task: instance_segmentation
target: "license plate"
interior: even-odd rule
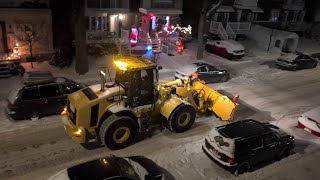
[[[214,149],[210,149],[210,150],[215,156],[220,157],[218,151]]]

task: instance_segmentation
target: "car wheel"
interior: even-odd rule
[[[247,162],[243,162],[239,164],[236,169],[234,173],[235,176],[238,176],[239,175],[250,171],[250,164]]]
[[[233,60],[233,55],[229,53],[226,51],[225,52],[224,57],[229,60]]]
[[[312,66],[312,68],[316,68],[317,67],[317,63],[314,63]]]
[[[291,69],[294,71],[296,71],[298,69],[297,66],[295,66]]]
[[[276,156],[276,160],[279,161],[284,158],[288,157],[290,155],[291,151],[290,149],[285,149],[285,150],[281,152],[281,153]]]
[[[227,75],[226,75],[222,77],[220,81],[223,82],[227,82],[229,78],[228,77]]]
[[[40,117],[40,113],[35,111],[33,112],[31,112],[30,115],[29,115],[31,120],[34,121],[38,120]]]
[[[100,128],[99,135],[101,143],[107,147],[112,150],[122,149],[126,147],[127,147],[133,143],[137,134],[137,127],[134,121],[131,117],[125,116],[123,116],[119,117],[115,115],[112,115],[106,119],[102,124]]]
[[[169,121],[169,129],[174,132],[176,133],[180,133],[184,132],[189,129],[193,124],[195,120],[196,112],[193,106],[186,104],[184,104],[176,108],[170,116]]]

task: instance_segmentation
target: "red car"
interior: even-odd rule
[[[233,40],[220,40],[216,41],[208,41],[206,44],[205,49],[209,52],[220,56],[226,58],[230,60],[235,59],[241,59],[245,54],[245,48],[239,43]]]
[[[320,106],[307,112],[303,114],[298,119],[298,126],[301,128],[314,135],[320,137]]]

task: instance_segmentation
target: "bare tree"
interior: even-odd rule
[[[87,52],[86,40],[86,36],[85,23],[84,25],[85,19],[85,1],[83,0],[74,0],[73,3],[75,28],[75,35],[76,55],[76,64],[75,68],[77,73],[79,74],[83,74],[87,73],[89,69],[88,65]]]
[[[34,58],[33,55],[34,45],[40,41],[41,39],[40,32],[41,30],[44,26],[44,22],[42,22],[37,24],[35,23],[31,24],[23,23],[19,25],[18,26],[18,27],[20,30],[25,36],[25,42],[22,43],[22,45],[27,45],[29,49],[30,55],[30,59],[31,67],[34,68],[33,63]]]
[[[198,60],[203,58],[204,44],[204,40],[205,24],[207,20],[211,21],[211,18],[212,16],[221,5],[223,1],[224,0],[219,0],[217,4],[212,5],[212,6],[208,11],[209,1],[210,0],[203,0],[202,7],[200,14],[198,29],[198,39],[199,45],[198,43],[197,58]],[[207,33],[207,30],[206,31]]]

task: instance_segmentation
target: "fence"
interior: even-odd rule
[[[171,43],[167,43],[165,46],[163,43],[162,48],[162,52],[168,55],[173,54],[173,55],[177,54],[178,50],[178,46],[175,44]]]

